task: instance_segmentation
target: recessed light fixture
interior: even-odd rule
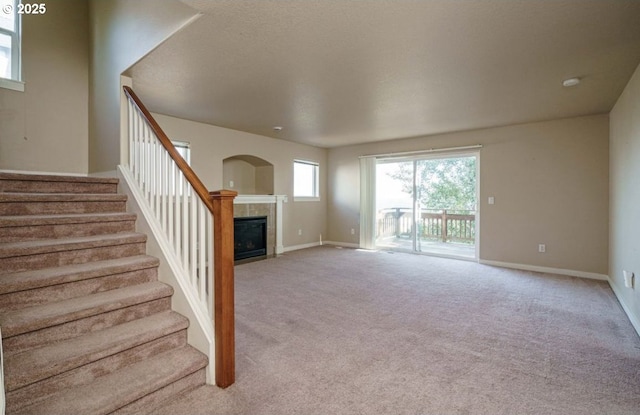
[[[274,131],[279,132],[283,130],[283,127],[281,126],[274,126],[273,129]]]
[[[580,78],[574,77],[575,78],[570,78],[563,81],[562,85],[565,87],[570,87],[578,85],[580,82],[581,81]]]

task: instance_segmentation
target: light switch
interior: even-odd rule
[[[489,197],[488,198],[488,204],[492,205],[495,204],[495,197],[491,196]]]

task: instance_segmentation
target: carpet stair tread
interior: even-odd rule
[[[181,348],[158,355],[146,360],[126,367],[116,372],[101,377],[87,384],[62,391],[42,402],[19,409],[15,414],[47,414],[51,415],[79,413],[88,414],[107,414],[113,412],[195,372],[205,367],[207,363],[207,357],[189,345]]]
[[[148,342],[161,337],[188,328],[188,320],[180,314],[170,311],[143,318],[77,337],[54,343],[50,345],[7,356],[5,362],[7,373],[11,374],[4,379],[8,392],[58,374]]]
[[[101,178],[81,176],[50,176],[37,174],[33,175],[29,174],[14,174],[0,173],[0,192],[15,193],[74,193],[78,194],[85,193],[95,193],[112,194],[117,193],[118,189],[119,179],[115,178]]]
[[[0,258],[4,258],[58,252],[77,250],[136,243],[145,243],[147,238],[145,234],[137,233],[121,233],[80,237],[59,239],[46,239],[0,244]]]
[[[127,196],[122,194],[108,193],[104,194],[98,193],[83,193],[79,194],[73,193],[22,193],[0,192],[0,203],[19,202],[23,203],[48,202],[97,202],[126,201]]]
[[[14,192],[0,191],[0,215],[5,216],[32,215],[64,214],[83,213],[126,212],[127,195],[110,192],[93,192],[89,190],[82,192],[79,188],[72,191],[62,191],[51,193],[43,192]]]
[[[119,178],[10,173],[0,173],[0,318],[4,349],[4,380],[7,414],[60,414],[79,413],[94,414],[151,412],[206,383],[208,357],[188,344],[189,319],[171,309],[174,288],[158,280],[159,259],[146,254],[147,234],[136,232],[137,214],[127,212],[127,194],[118,193]]]
[[[61,175],[25,174],[21,173],[8,173],[4,172],[0,174],[0,180],[25,181],[63,182],[74,183],[95,183],[118,184],[119,179],[115,178],[105,177],[75,176]]]
[[[26,215],[4,216],[0,217],[0,227],[11,227],[34,226],[72,224],[85,224],[99,222],[135,221],[137,217],[135,214],[124,212],[109,212],[107,213],[90,213],[68,214],[32,215]]]
[[[137,215],[118,211],[106,213],[92,213],[58,214],[54,212],[47,214],[27,214],[12,216],[0,216],[0,243],[7,243],[56,238],[66,238],[134,232]]]
[[[150,282],[141,284],[74,298],[62,301],[15,310],[8,311],[0,315],[0,325],[5,338],[52,326],[58,325],[103,313],[171,296],[174,290],[168,285],[158,282]]]
[[[2,275],[0,278],[0,295],[10,293],[62,284],[89,279],[149,268],[153,268],[159,266],[159,260],[154,257],[146,255],[139,255],[135,256],[98,261],[34,270],[24,271]]]

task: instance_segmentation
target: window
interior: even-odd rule
[[[294,200],[319,200],[319,167],[318,163],[308,161],[294,160]]]
[[[23,91],[23,84],[21,83],[20,66],[20,17],[17,11],[17,5],[20,0],[0,0],[0,86],[12,89]]]
[[[178,141],[172,141],[172,143],[178,152],[189,165],[190,165],[190,143]]]
[[[187,163],[187,164],[191,165],[190,160],[190,143],[186,142],[176,141],[171,140],[172,143],[178,152]],[[171,175],[172,184],[171,182],[170,187],[175,189],[177,195],[183,195],[183,181],[179,181],[177,184],[173,184],[174,177]],[[187,195],[190,196],[191,194],[191,189],[188,185],[187,190]]]

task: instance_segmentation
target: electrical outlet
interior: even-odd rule
[[[232,180],[230,181],[229,182],[229,186],[230,188],[234,188],[234,181]]]
[[[355,229],[353,228],[351,228],[351,235],[355,235]]]
[[[623,274],[625,286],[627,288],[634,288],[634,273],[630,271],[624,270],[623,269]]]
[[[302,236],[302,229],[298,229],[298,236]]]
[[[538,247],[538,252],[541,253],[545,253],[546,251],[546,245],[544,244],[539,244]]]

